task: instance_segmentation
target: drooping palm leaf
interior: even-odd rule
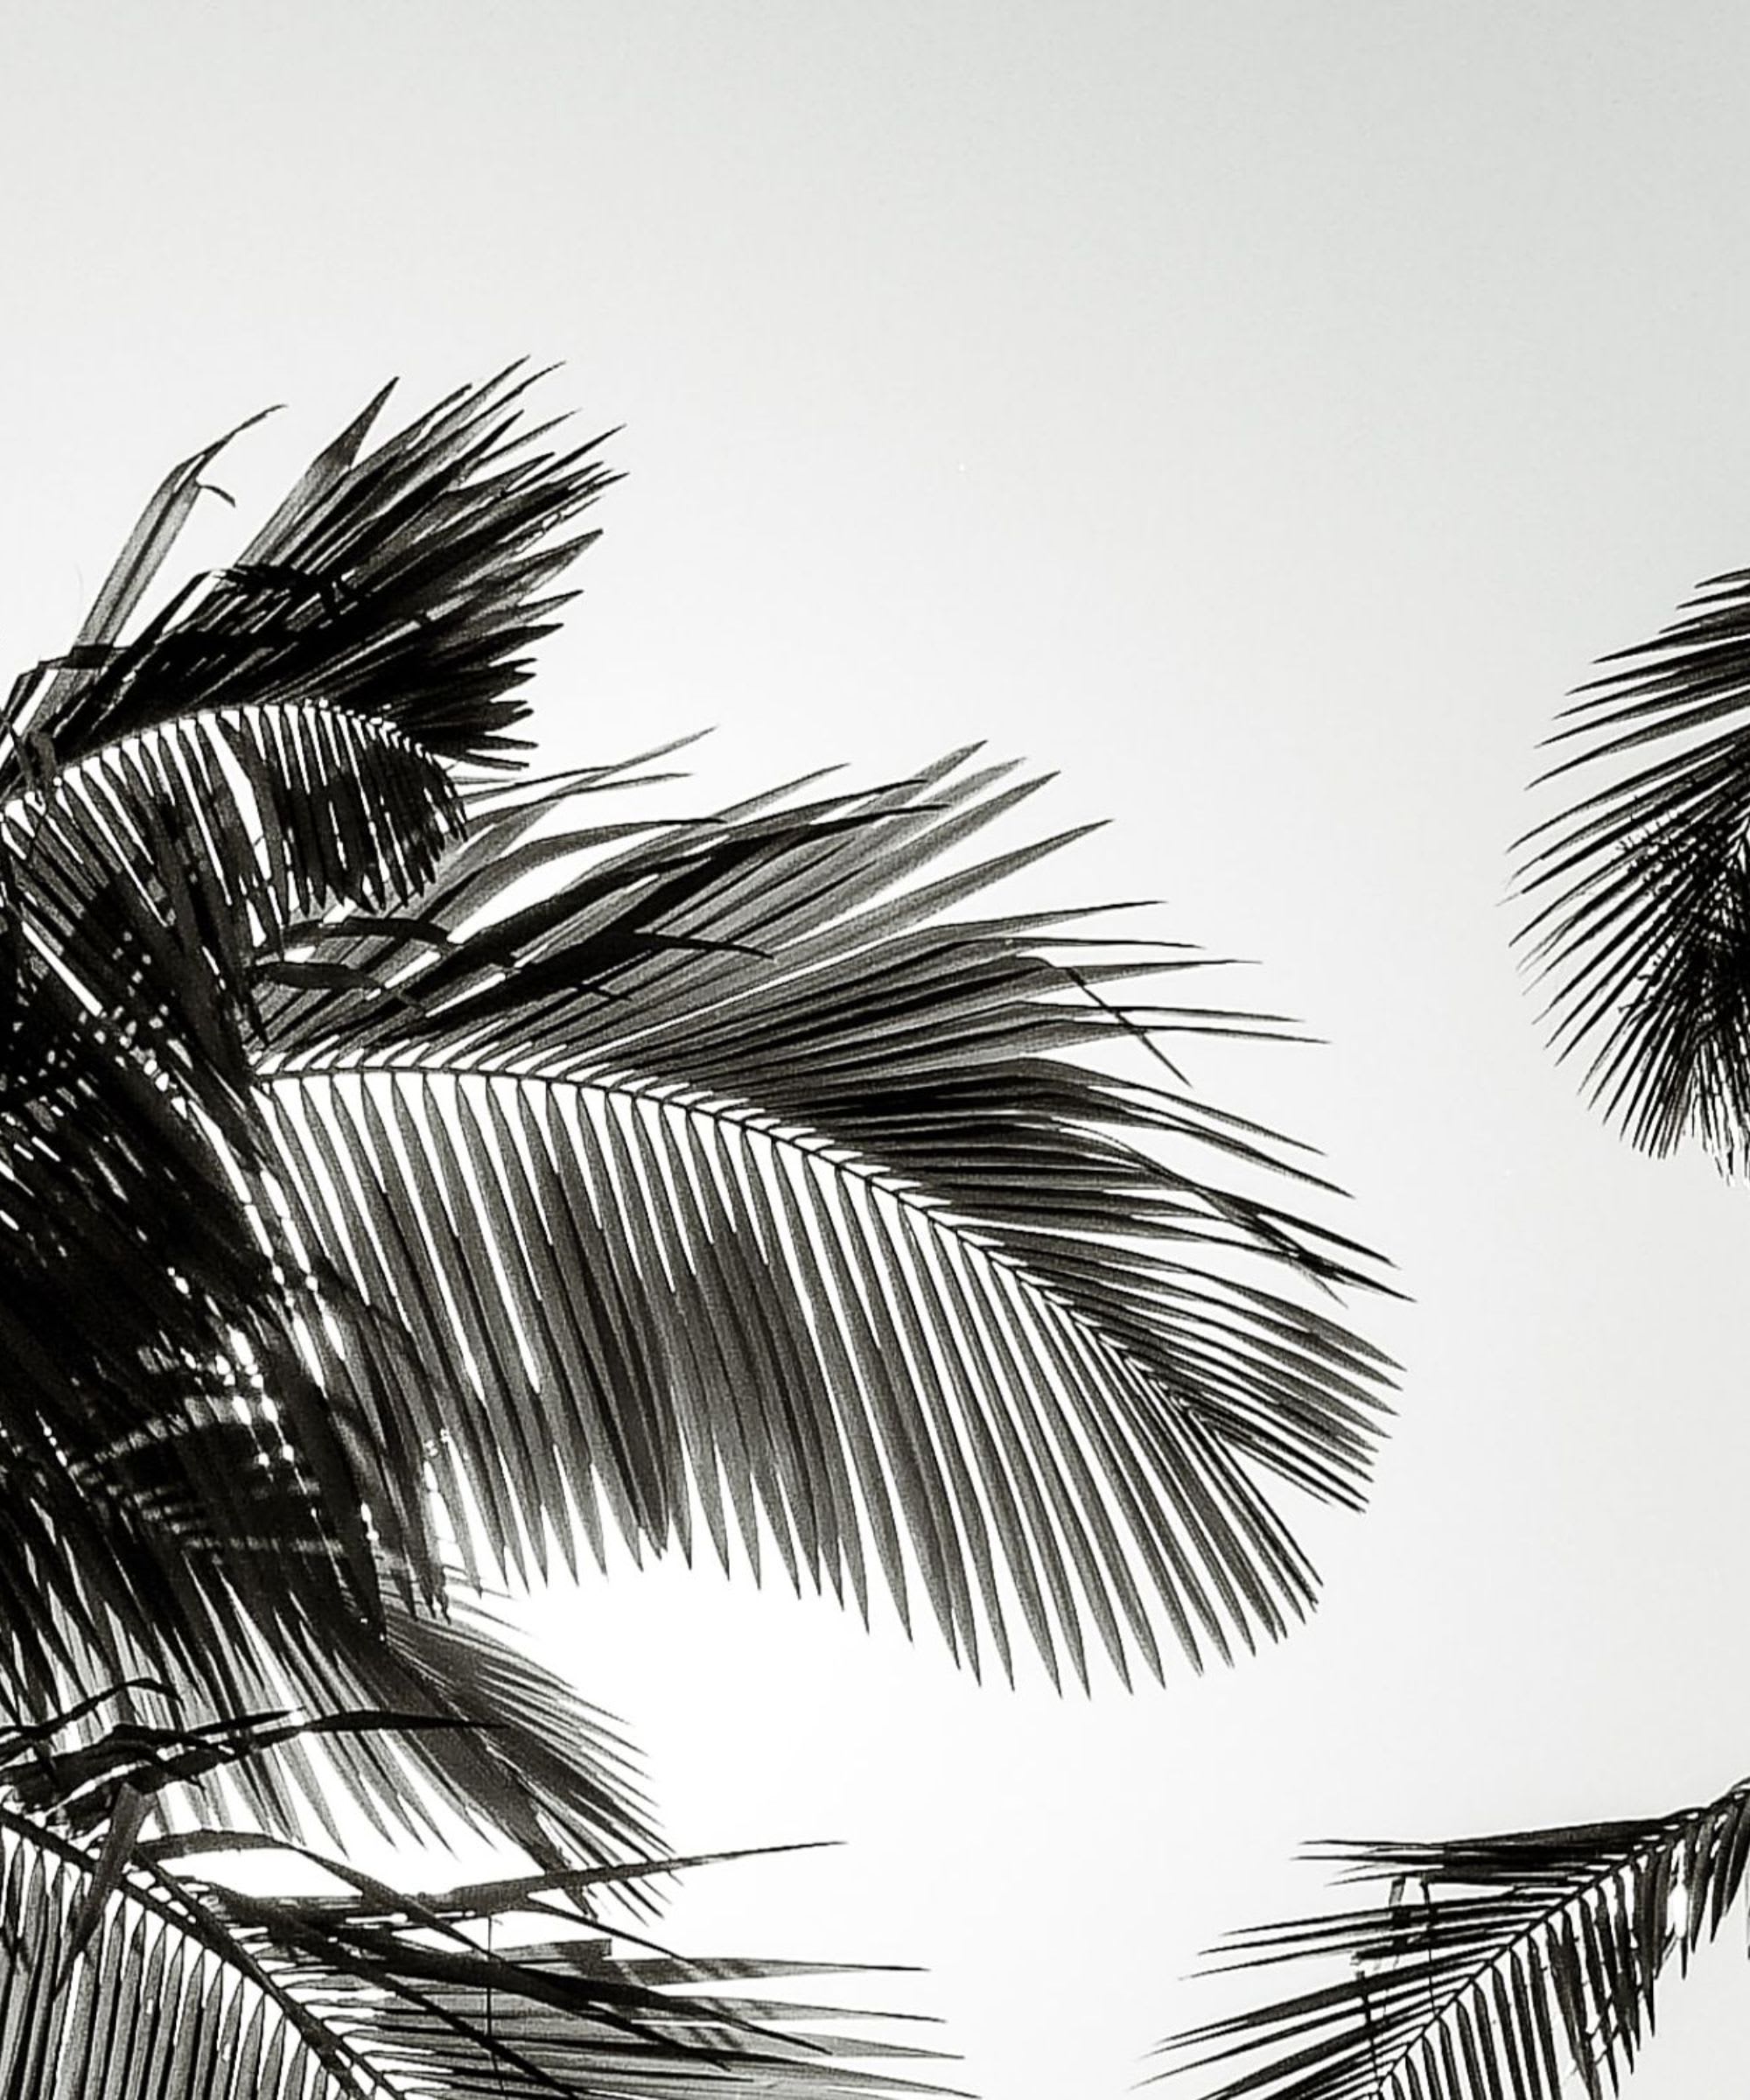
[[[181,853],[142,850],[150,824],[108,809],[107,836],[149,906],[147,954],[220,956],[226,966],[186,1004],[206,1026],[183,1061],[210,1074],[215,1027],[264,1026],[270,1124],[284,1141],[293,1109],[314,1118],[245,1206],[263,1258],[320,1293],[323,1270],[354,1284],[292,1327],[347,1432],[315,1482],[338,1548],[348,1499],[362,1493],[417,1586],[434,1587],[421,1469],[434,1461],[514,1561],[605,1497],[634,1540],[688,1537],[693,1495],[723,1550],[726,1502],[756,1558],[763,1524],[788,1564],[866,1595],[865,1540],[904,1604],[909,1557],[951,1642],[976,1662],[981,1624],[1008,1662],[1007,1613],[1018,1602],[1054,1670],[1060,1646],[1083,1673],[1086,1620],[1124,1670],[1131,1648],[1158,1667],[1138,1562],[1191,1653],[1280,1628],[1311,1597],[1311,1576],[1248,1470],[1258,1464],[1321,1494],[1353,1500],[1368,1457],[1377,1366],[1301,1289],[1357,1279],[1340,1242],[1149,1155],[1160,1138],[1252,1172],[1280,1164],[1268,1141],[1188,1099],[1109,1079],[1077,1059],[1141,1030],[1088,992],[1110,962],[1069,976],[1039,949],[1038,921],[943,925],[939,916],[1004,867],[916,879],[1015,796],[943,770],[905,790],[810,809],[746,809],[701,832],[665,829],[538,905],[479,929],[467,920],[554,848],[526,830],[529,808],[485,814],[409,914],[360,944],[321,920],[358,874],[262,904],[267,877],[308,861],[309,796],[274,774],[235,822],[206,822],[235,765],[183,788],[166,766],[144,783],[152,822],[179,815]],[[503,612],[551,572],[543,533],[600,484],[572,462],[467,478],[516,452],[502,389],[486,388],[356,463],[357,426],[318,462],[234,575],[124,645],[108,614],[82,640],[102,661],[58,677],[29,721],[30,747],[73,769],[173,722],[182,764],[200,705],[315,703],[442,747],[459,658],[407,691],[354,643],[410,602],[420,631],[466,634],[481,662],[525,634]],[[334,1170],[359,1131],[344,1124],[312,1046],[364,1088],[370,1170]],[[165,536],[151,518],[105,601],[125,606]],[[451,1087],[472,1166],[418,1105]],[[382,1211],[374,1231],[348,1232],[338,1217],[351,1197]],[[662,1300],[676,1286],[722,1317],[701,1323]],[[63,863],[102,863],[88,822]],[[1244,1017],[1177,1013],[1176,1026],[1246,1026]],[[38,798],[90,810],[51,773]],[[526,1418],[536,1390],[571,1433]],[[388,1340],[345,1316],[363,1298]],[[299,954],[287,913],[313,910]],[[536,1143],[530,1087],[549,1103]]]
[[[1606,660],[1614,669],[1584,692],[1553,742],[1575,749],[1542,780],[1566,783],[1571,774],[1596,783],[1579,801],[1522,839],[1521,887],[1537,909],[1521,935],[1535,969],[1549,981],[1555,1041],[1562,1054],[1586,1054],[1591,1095],[1639,1147],[1662,1154],[1691,1133],[1726,1166],[1743,1164],[1750,1109],[1750,574],[1736,572],[1705,584],[1684,616],[1653,640]]]
[[[1680,1965],[1718,1929],[1742,1887],[1750,1851],[1750,1782],[1704,1806],[1645,1821],[1578,1826],[1439,1844],[1367,1843],[1320,1848],[1355,1880],[1392,1885],[1389,1904],[1245,1931],[1227,1944],[1219,1969],[1307,1974],[1305,1986],[1179,2036],[1164,2048],[1181,2059],[1175,2071],[1222,2069],[1221,2100],[1554,2100],[1567,2066],[1576,2068],[1594,2100],[1617,2086],[1654,2029],[1656,1985],[1675,1954]]]
[[[1364,1280],[1359,1250],[1243,1188],[1249,1176],[1298,1177],[1284,1147],[1189,1096],[1110,1075],[1096,1060],[1144,1032],[1263,1032],[1254,1018],[1191,1007],[1138,1013],[1088,996],[1089,984],[1139,975],[1134,961],[1054,959],[1048,920],[954,918],[954,908],[1041,848],[956,868],[954,851],[1028,791],[953,760],[898,788],[819,804],[771,802],[614,846],[487,816],[418,900],[419,932],[345,939],[334,976],[263,993],[261,1076],[301,1233],[364,1295],[410,1321],[420,1376],[377,1390],[513,1565],[543,1563],[543,1516],[561,1536],[602,1504],[634,1544],[690,1543],[694,1503],[724,1555],[731,1536],[867,1606],[866,1546],[902,1606],[919,1581],[950,1644],[976,1666],[984,1633],[1006,1669],[1017,1602],[1047,1664],[1086,1673],[1086,1626],[1124,1672],[1133,1654],[1158,1670],[1150,1592],[1194,1658],[1283,1628],[1312,1597],[1312,1578],[1253,1475],[1259,1466],[1329,1500],[1358,1500],[1378,1416],[1381,1361],[1317,1302],[1323,1289]],[[569,842],[583,863],[537,902],[509,897]]]
[[[842,2031],[845,2014],[744,1996],[745,1984],[802,1971],[791,1964],[738,1961],[686,1963],[623,1950],[592,1921],[586,1903],[608,1878],[584,1873],[524,1879],[414,1898],[330,1862],[336,1894],[271,1898],[186,1879],[171,1862],[238,1846],[230,1832],[145,1842],[69,1953],[96,1869],[96,1857],[38,1818],[0,1808],[0,2090],[55,2100],[202,2093],[227,2100],[402,2100],[480,2092],[510,2100],[638,2100],[660,2094],[689,2100],[754,2092],[776,2100],[839,2100],[931,2090],[884,2068],[934,2053]],[[535,1946],[516,1943],[516,1920],[543,1915],[559,1920],[562,1936]]]

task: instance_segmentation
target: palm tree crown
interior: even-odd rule
[[[993,882],[1057,841],[978,856],[976,840],[1037,785],[963,752],[893,784],[830,794],[807,781],[704,818],[649,819],[620,793],[654,777],[641,760],[538,780],[518,773],[522,685],[607,473],[598,444],[546,448],[515,373],[458,394],[367,452],[381,396],[316,459],[235,563],[144,608],[219,445],[179,466],[154,497],[67,655],[19,679],[0,718],[0,1214],[4,1219],[0,1690],[19,1720],[17,1773],[51,1774],[0,1824],[29,1929],[46,1945],[82,1906],[80,1832],[106,1829],[97,1906],[134,1990],[179,1932],[248,1980],[223,2000],[284,2073],[272,2091],[371,2090],[310,1992],[369,2006],[378,2065],[480,2048],[528,2090],[641,2091],[680,2055],[707,2084],[729,2055],[796,2091],[847,2090],[858,2075],[805,2048],[725,2041],[718,2003],[662,1993],[723,1973],[536,1952],[515,1972],[482,1968],[474,1927],[507,1908],[634,1882],[656,1839],[612,1726],[514,1648],[489,1594],[622,1538],[637,1553],[679,1545],[928,1617],[969,1667],[1013,1670],[1019,1628],[1053,1676],[1161,1670],[1163,1635],[1195,1663],[1282,1633],[1315,1593],[1271,1486],[1358,1502],[1382,1418],[1384,1362],[1337,1317],[1335,1294],[1377,1279],[1362,1249],[1274,1200],[1270,1184],[1323,1189],[1278,1140],[1194,1096],[1161,1048],[1174,1035],[1276,1032],[1267,1017],[1133,998],[1139,977],[1174,984],[1194,962],[980,904]],[[282,1844],[340,1844],[341,1803],[412,1838],[463,1823],[527,1854],[536,1876],[382,1917],[385,1893],[330,1859],[343,1892],[312,1911],[191,1886],[171,1865],[219,1838],[138,1834],[162,1788]],[[482,2041],[494,1983],[521,2011]]]

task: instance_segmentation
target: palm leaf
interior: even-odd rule
[[[1588,1092],[1639,1147],[1662,1155],[1691,1133],[1727,1167],[1742,1163],[1750,1118],[1750,574],[1737,572],[1705,584],[1684,616],[1653,640],[1606,660],[1616,668],[1584,691],[1553,742],[1576,748],[1542,779],[1564,781],[1572,773],[1598,782],[1566,811],[1546,821],[1522,839],[1521,888],[1537,908],[1520,935],[1534,969],[1550,983],[1553,1039],[1563,1055],[1586,1054]]]
[[[85,2100],[89,2094],[195,2093],[260,2100],[393,2100],[486,2090],[515,2100],[564,2095],[606,2100],[667,2093],[683,2100],[751,2091],[788,2100],[834,2100],[928,2090],[885,2068],[884,2060],[914,2061],[928,2052],[842,2032],[844,2014],[745,1998],[745,1984],[793,1972],[791,1964],[626,1956],[593,1920],[585,1899],[612,1887],[602,1876],[547,1876],[412,1898],[324,1859],[338,1894],[269,1897],[183,1878],[171,1860],[240,1847],[231,1832],[143,1842],[71,1956],[66,1945],[98,1868],[95,1856],[36,1818],[0,1808],[0,2085],[52,2100]],[[542,1914],[560,1920],[564,1936],[522,1947],[494,1928]]]
[[[317,458],[233,568],[192,580],[130,640],[123,629],[172,545],[218,444],[177,469],[152,500],[65,661],[21,678],[0,716],[0,855],[11,909],[38,917],[67,966],[91,977],[95,1004],[145,1031],[167,1020],[165,998],[138,999],[142,950],[170,944],[216,974],[239,1018],[248,1015],[244,968],[259,950],[276,951],[292,925],[342,901],[387,910],[428,878],[439,847],[462,828],[464,807],[446,762],[499,763],[525,706],[513,696],[528,672],[523,650],[547,631],[552,578],[593,535],[564,537],[564,528],[611,480],[586,445],[561,457],[531,449],[540,433],[517,429],[517,403],[528,382],[508,375],[455,396],[360,458],[382,395]],[[81,922],[121,940],[112,956],[100,938],[81,954],[72,938]]]
[[[531,380],[514,372],[458,392],[360,458],[360,450],[387,389],[317,458],[233,567],[187,584],[132,641],[122,640],[122,623],[140,596],[132,582],[118,595],[112,578],[86,626],[77,659],[38,695],[26,679],[11,706],[12,774],[23,776],[33,745],[63,767],[118,739],[208,710],[314,705],[386,725],[432,757],[500,763],[527,708],[514,695],[528,673],[522,652],[548,630],[558,604],[550,586],[594,533],[561,536],[612,478],[593,458],[600,439],[562,453],[536,450],[544,430],[520,427],[520,403]],[[136,534],[156,570],[186,510],[180,496],[159,493]],[[216,447],[178,471],[166,488],[186,489]]]
[[[1566,2062],[1578,2070],[1593,2100],[1617,2086],[1654,2029],[1656,1985],[1674,1954],[1683,1967],[1740,1894],[1750,1852],[1750,1782],[1704,1806],[1645,1821],[1579,1826],[1440,1844],[1368,1843],[1321,1848],[1356,1880],[1391,1884],[1388,1904],[1247,1931],[1227,1943],[1220,1969],[1308,1973],[1318,1979],[1165,2044],[1180,2071],[1221,2068],[1220,2100],[1555,2100]]]
[[[1159,1667],[1147,1587],[1193,1658],[1281,1630],[1312,1599],[1313,1578],[1253,1475],[1261,1467],[1329,1500],[1359,1500],[1380,1406],[1380,1360],[1318,1303],[1368,1274],[1359,1250],[1247,1190],[1247,1180],[1310,1180],[1268,1136],[1192,1098],[1105,1074],[1096,1058],[1152,1035],[1270,1032],[1258,1018],[1199,1007],[1138,1010],[1088,996],[1090,984],[1138,975],[1134,959],[1054,960],[1050,921],[954,919],[953,907],[1043,848],[956,867],[954,852],[1027,791],[952,761],[897,789],[812,805],[774,801],[620,844],[594,829],[549,836],[536,804],[483,820],[418,901],[420,938],[388,932],[343,942],[340,977],[264,993],[261,1078],[297,1230],[365,1299],[409,1321],[419,1374],[359,1395],[432,1452],[453,1506],[480,1511],[497,1555],[517,1570],[544,1567],[544,1518],[564,1541],[580,1518],[599,1550],[598,1505],[634,1544],[690,1545],[695,1511],[725,1559],[732,1542],[867,1605],[871,1552],[903,1613],[920,1586],[951,1646],[976,1668],[985,1636],[1007,1670],[1017,1609],[1049,1666],[1087,1673],[1088,1628],[1119,1669]],[[513,901],[569,850],[583,865],[536,902]]]
[[[107,666],[114,658],[129,620],[156,578],[202,494],[225,494],[201,478],[220,453],[237,437],[273,410],[259,412],[173,468],[154,494],[107,576],[65,659],[37,666],[16,681],[3,719],[15,741],[22,741],[26,729],[38,750],[47,745],[42,728],[85,683],[88,673]]]

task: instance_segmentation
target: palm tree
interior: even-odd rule
[[[807,780],[703,819],[640,814],[661,755],[542,778],[520,773],[521,686],[608,473],[600,443],[544,450],[517,372],[458,394],[367,451],[381,396],[315,460],[234,564],[164,596],[161,568],[226,438],[177,467],[150,502],[67,654],[21,677],[0,716],[0,1213],[10,1256],[0,1277],[0,2089],[22,2092],[690,2094],[734,2082],[795,2096],[894,2090],[878,2050],[736,1994],[762,1964],[676,1961],[598,1917],[668,1866],[615,1726],[515,1649],[493,1599],[623,1539],[635,1554],[678,1547],[929,1618],[969,1668],[1013,1671],[1020,1628],[1053,1677],[1161,1671],[1166,1638],[1196,1664],[1286,1631],[1316,1587],[1266,1484],[1357,1503],[1383,1410],[1383,1361],[1340,1321],[1334,1296],[1377,1278],[1362,1249],[1278,1205],[1275,1185],[1325,1187],[1269,1134],[1194,1097],[1167,1059],[1171,1038],[1280,1033],[1270,1018],[1134,998],[1200,963],[1028,916],[963,908],[1056,840],[978,858],[976,839],[1037,785],[962,752],[894,784],[828,794]],[[524,1856],[522,1875],[410,1897],[346,1864],[348,1818],[414,1844],[465,1829]],[[318,1875],[321,1894],[260,1896],[214,1869],[214,1856],[265,1850]],[[507,1955],[493,1934],[535,1918],[546,1940]]]
[[[1571,2064],[1595,2099],[1632,2066],[1652,2026],[1658,1979],[1715,1934],[1743,1887],[1750,1856],[1750,1779],[1704,1804],[1647,1818],[1429,1844],[1345,1843],[1315,1848],[1351,1880],[1384,1890],[1384,1902],[1241,1933],[1221,1953],[1222,1968],[1288,1970],[1300,1986],[1165,2044],[1181,2068],[1232,2066],[1221,2094],[1290,2100],[1545,2100]],[[1546,1013],[1558,1055],[1587,1057],[1584,1084],[1595,1106],[1639,1148],[1660,1157],[1693,1138],[1730,1174],[1750,1163],[1750,572],[1708,581],[1676,622],[1650,641],[1606,659],[1606,675],[1582,689],[1551,741],[1564,754],[1537,782],[1586,780],[1581,798],[1522,838],[1521,888],[1535,907],[1519,938],[1551,990]]]

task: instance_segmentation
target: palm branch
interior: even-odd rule
[[[584,2094],[612,2100],[703,2100],[748,2092],[779,2100],[872,2100],[942,2090],[906,2075],[934,2051],[846,2031],[861,2015],[748,1992],[818,1968],[760,1960],[682,1960],[602,1928],[586,1906],[637,1869],[521,1877],[414,1896],[317,1853],[298,1852],[294,1865],[324,1869],[322,1893],[267,1896],[188,1875],[183,1863],[240,1850],[237,1832],[197,1830],[144,1842],[92,1909],[99,1859],[45,1822],[0,1806],[0,2076],[7,2090],[74,2100],[91,2095],[206,2094],[228,2100],[401,2100],[432,2093],[488,2092],[512,2100]],[[653,1862],[661,1872],[702,1862]]]
[[[1166,2046],[1181,2071],[1222,2068],[1221,2100],[1551,2100],[1572,2066],[1594,2099],[1615,2089],[1653,2031],[1657,1984],[1675,1955],[1680,1968],[1718,1928],[1742,1886],[1750,1852],[1750,1782],[1741,1782],[1712,1803],[1659,1817],[1433,1844],[1363,1843],[1322,1847],[1352,1880],[1390,1887],[1385,1904],[1249,1930],[1227,1943],[1217,1967],[1306,1978],[1266,2003],[1189,2031]]]
[[[328,973],[262,998],[262,1090],[283,1149],[297,1228],[369,1304],[414,1310],[420,1378],[402,1387],[406,1438],[437,1445],[452,1502],[478,1502],[506,1558],[543,1562],[542,1516],[564,1544],[572,1508],[598,1539],[597,1503],[634,1544],[691,1545],[695,1518],[727,1563],[731,1540],[867,1607],[871,1558],[904,1612],[919,1587],[951,1647],[976,1667],[984,1635],[1008,1669],[1013,1599],[1048,1667],[1087,1671],[1087,1627],[1124,1672],[1133,1653],[1158,1670],[1148,1590],[1193,1658],[1283,1629],[1313,1586],[1252,1468],[1333,1500],[1357,1501],[1377,1420],[1377,1360],[1298,1285],[1359,1283],[1358,1250],[1243,1189],[1246,1171],[1292,1173],[1284,1149],[1181,1091],[1106,1075],[1094,1060],[1140,1031],[1135,1009],[1088,997],[1088,984],[1138,974],[1137,962],[1080,952],[1072,975],[1034,920],[947,916],[1027,853],[934,871],[1028,789],[952,760],[894,788],[821,802],[783,798],[617,844],[565,826],[571,794],[514,808],[485,816],[421,899],[419,928],[346,938]],[[502,887],[556,847],[580,864],[534,903],[495,911]],[[1147,1012],[1156,1035],[1262,1026],[1248,1017],[1188,1008]],[[484,1248],[501,1289],[481,1289]]]
[[[1522,838],[1521,889],[1536,908],[1520,934],[1533,968],[1550,983],[1553,1040],[1562,1055],[1587,1054],[1586,1084],[1596,1102],[1638,1146],[1662,1155],[1691,1134],[1726,1167],[1742,1165],[1750,1114],[1750,572],[1732,572],[1704,584],[1683,616],[1653,640],[1606,659],[1610,671],[1583,691],[1552,742],[1569,752],[1542,781],[1592,780],[1591,791]]]
[[[1357,1500],[1376,1424],[1380,1362],[1319,1301],[1364,1277],[1359,1250],[1212,1173],[1311,1179],[1274,1140],[1190,1096],[1102,1074],[1092,1057],[1143,1034],[1261,1028],[1254,1017],[1181,1008],[1140,1015],[1088,990],[1136,967],[1108,954],[1067,969],[1037,920],[956,920],[952,909],[1038,847],[967,868],[947,857],[1025,791],[950,762],[891,789],[811,802],[779,798],[616,844],[571,816],[597,780],[509,796],[431,794],[453,832],[427,862],[408,858],[427,830],[392,798],[352,827],[326,821],[349,770],[264,718],[298,707],[426,764],[497,759],[514,711],[505,698],[561,557],[549,539],[603,484],[589,456],[530,459],[497,382],[358,458],[363,420],[318,460],[236,568],[178,595],[130,642],[116,625],[164,534],[143,527],[75,655],[15,710],[28,868],[55,876],[57,961],[101,1012],[145,984],[156,1032],[130,1039],[133,1060],[195,1097],[178,1131],[239,1279],[192,1250],[175,1291],[198,1274],[222,1326],[284,1379],[273,1422],[319,1548],[290,1602],[312,1630],[274,1643],[281,1657],[334,1638],[335,1598],[380,1613],[386,1558],[412,1611],[443,1593],[429,1488],[483,1520],[491,1558],[514,1572],[606,1509],[634,1541],[688,1543],[695,1508],[722,1550],[732,1520],[746,1546],[864,1597],[871,1553],[903,1606],[915,1579],[953,1646],[976,1662],[981,1630],[1007,1664],[1015,1600],[1046,1662],[1085,1671],[1086,1620],[1118,1665],[1159,1663],[1145,1587],[1193,1656],[1281,1629],[1312,1597],[1312,1577],[1257,1480],[1270,1473],[1329,1500]],[[185,803],[149,767],[123,815],[77,828],[116,748],[173,738]],[[567,853],[582,863],[539,900],[494,910],[517,882]],[[232,807],[194,763],[219,722],[230,739]],[[74,940],[91,922],[111,928],[130,880],[138,941]],[[20,924],[34,934],[48,914],[21,887]]]

